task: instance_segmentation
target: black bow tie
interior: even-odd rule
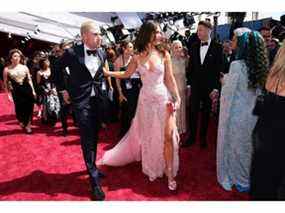
[[[88,50],[86,51],[89,57],[91,55],[96,56],[97,52],[97,50]]]
[[[208,42],[203,42],[202,41],[201,46],[208,46]]]

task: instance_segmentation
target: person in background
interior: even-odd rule
[[[29,69],[24,64],[23,66],[24,60],[24,56],[19,49],[13,49],[9,51],[8,61],[8,65],[4,69],[4,85],[5,89],[8,94],[8,98],[12,101],[13,100],[15,107],[16,117],[18,121],[20,126],[24,129],[27,134],[32,134],[31,124],[33,112],[33,108],[36,97],[36,95],[33,84]],[[10,95],[11,92],[12,98]]]
[[[173,70],[173,72],[177,85],[181,99],[181,104],[180,108],[177,112],[176,117],[177,125],[179,134],[183,134],[187,132],[186,111],[186,93],[187,89],[186,80],[186,67],[188,63],[188,58],[183,48],[181,41],[177,40],[176,40],[172,42],[171,55]]]
[[[59,100],[56,89],[52,81],[51,80],[51,76],[50,63],[47,57],[45,58],[41,58],[39,61],[39,66],[40,70],[37,73],[37,83],[39,90],[38,95],[39,103],[42,107],[41,112],[42,110],[42,115],[41,119],[42,123],[46,124],[50,124],[53,126],[55,125],[58,119],[60,111],[60,105]]]
[[[113,122],[117,122],[119,119],[119,95],[118,90],[116,84],[116,80],[115,78],[111,78],[111,84],[113,88],[113,93],[112,100],[110,106],[110,121]],[[110,71],[115,71],[114,64],[117,57],[115,50],[112,48],[107,48],[106,53]]]
[[[131,125],[132,120],[136,112],[138,98],[141,86],[142,86],[139,73],[135,72],[130,78],[126,79],[116,79],[116,83],[119,94],[119,100],[121,107],[121,125],[120,138],[124,136],[129,129]],[[121,45],[121,53],[115,61],[114,66],[115,70],[126,71],[129,64],[133,56],[134,50],[132,42],[123,42]]]
[[[68,124],[67,120],[68,116],[71,112],[73,120],[75,126],[77,125],[76,120],[74,113],[72,109],[72,103],[68,103],[64,102],[63,95],[59,92],[59,88],[56,87],[60,105],[60,119],[62,126],[62,130],[63,130],[62,134],[64,137],[68,135]],[[54,46],[49,57],[50,62],[51,78],[52,83],[55,83],[56,79],[55,78],[57,70],[57,64],[62,56],[65,50],[71,48],[71,44],[67,43],[62,43]],[[62,71],[63,75],[63,79],[62,80],[66,88],[68,88],[69,84],[69,77],[70,73],[68,67],[65,67]]]
[[[196,134],[198,130],[198,121],[201,103],[202,103],[201,123],[200,132],[200,148],[207,148],[207,134],[210,116],[212,109],[212,103],[218,100],[220,88],[220,73],[224,71],[224,65],[222,47],[220,44],[211,39],[212,26],[210,22],[206,21],[200,21],[198,24],[198,29],[197,33],[199,40],[198,42],[194,42],[190,49],[189,71],[187,72],[191,87],[190,112],[189,124],[190,134],[182,146],[183,147],[188,147],[195,143],[196,139]]]
[[[224,64],[225,62],[224,69],[224,73],[228,73],[229,71],[230,65],[231,63],[234,59],[234,55],[232,47],[232,42],[229,40],[227,40],[223,42],[223,48]]]
[[[279,48],[279,45],[274,45],[272,39],[273,41],[271,29],[269,27],[263,26],[265,27],[260,28],[259,32],[260,32],[262,36],[265,41],[267,48],[269,60],[269,65],[271,66]]]
[[[4,58],[1,57],[0,60],[0,93],[4,88],[3,77],[3,73],[5,65],[5,61]]]
[[[33,83],[37,95],[38,97],[39,89],[39,88],[37,84],[37,73],[40,69],[39,66],[39,62],[40,58],[42,58],[46,56],[44,52],[40,51],[36,51],[33,55],[31,59],[27,60],[27,66],[30,72]],[[37,117],[40,118],[41,118],[42,113],[41,108],[41,104],[36,99],[37,112],[38,110]]]

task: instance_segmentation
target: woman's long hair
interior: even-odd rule
[[[125,50],[126,50],[130,42],[131,43],[130,41],[122,41],[120,44],[120,46],[118,50],[118,55],[123,55]]]
[[[254,88],[252,89],[260,88],[264,87],[267,76],[269,69],[269,64],[267,51],[265,43],[260,33],[256,31],[250,31],[252,32],[247,32],[242,35],[237,37],[237,45],[236,60],[245,60],[248,70],[248,84],[249,88]]]
[[[134,45],[135,50],[137,53],[141,53],[147,51],[148,51],[148,45],[153,41],[156,31],[159,26],[156,22],[152,21],[148,21],[144,23],[143,23],[136,38]],[[165,56],[167,50],[168,51],[169,51],[169,47],[167,43],[163,41],[159,44],[155,46],[156,49]]]
[[[280,77],[283,83],[284,81],[285,83],[285,41],[284,39],[282,45],[278,51],[274,60],[274,62],[270,70],[270,77]]]
[[[22,52],[18,49],[12,49],[9,51],[7,63],[8,66],[12,64],[11,60],[13,55],[16,53],[18,53],[20,56],[20,62],[21,64],[25,64],[25,57]]]

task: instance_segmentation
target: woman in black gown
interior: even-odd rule
[[[49,62],[48,58],[41,58],[39,61],[39,66],[40,70],[37,72],[37,76],[38,94],[38,102],[42,107],[41,112],[42,110],[42,115],[41,117],[42,123],[46,124],[50,124],[54,126],[59,117],[60,107],[59,99],[57,93],[55,85],[52,83],[51,78],[50,62]]]
[[[9,65],[5,67],[3,75],[4,79],[4,87],[8,93],[8,97],[11,101],[12,97],[15,107],[16,117],[19,122],[20,126],[24,129],[27,134],[31,134],[32,132],[31,125],[31,121],[33,112],[33,108],[36,96],[29,70],[24,64],[24,57],[21,51],[17,49],[12,49],[9,53],[8,62],[9,60]],[[9,93],[13,94],[11,99],[11,97]]]
[[[136,111],[139,94],[142,84],[139,73],[135,72],[130,78],[126,79],[116,79],[116,83],[119,96],[119,102],[121,106],[121,130],[119,136],[123,137],[129,129],[131,125],[132,120],[135,115]],[[116,60],[114,64],[115,70],[126,71],[129,64],[133,56],[134,51],[132,42],[122,42],[121,47],[121,53]]]
[[[251,170],[251,198],[254,200],[285,200],[285,141],[284,137],[285,127],[285,69],[285,40],[275,59],[275,61],[270,71],[266,84],[266,94],[264,97],[264,104],[259,113],[259,118],[253,133],[253,145],[254,149]]]

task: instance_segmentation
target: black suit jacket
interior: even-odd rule
[[[55,67],[54,80],[58,90],[68,90],[72,103],[76,109],[81,109],[85,107],[89,107],[89,102],[91,94],[92,88],[94,86],[96,98],[102,99],[99,102],[103,103],[107,97],[104,88],[103,84],[107,85],[103,73],[103,68],[105,64],[106,60],[106,56],[105,52],[101,49],[97,49],[97,53],[101,61],[101,64],[98,69],[93,79],[88,69],[85,64],[84,44],[80,45],[75,45],[74,47],[67,49],[61,58],[57,63]],[[64,82],[64,74],[63,69],[68,66],[70,74],[69,77],[68,86]]]
[[[218,43],[213,40],[212,39],[203,63],[201,65],[200,54],[200,41],[193,43],[190,49],[190,57],[188,69],[188,77],[192,90],[197,91],[209,93],[214,89],[220,90],[221,87],[220,82],[220,72],[224,72],[224,64],[222,46]]]
[[[229,71],[230,66],[231,62],[235,60],[235,56],[234,52],[229,56],[224,53],[223,55],[224,59],[224,74],[228,73]]]

